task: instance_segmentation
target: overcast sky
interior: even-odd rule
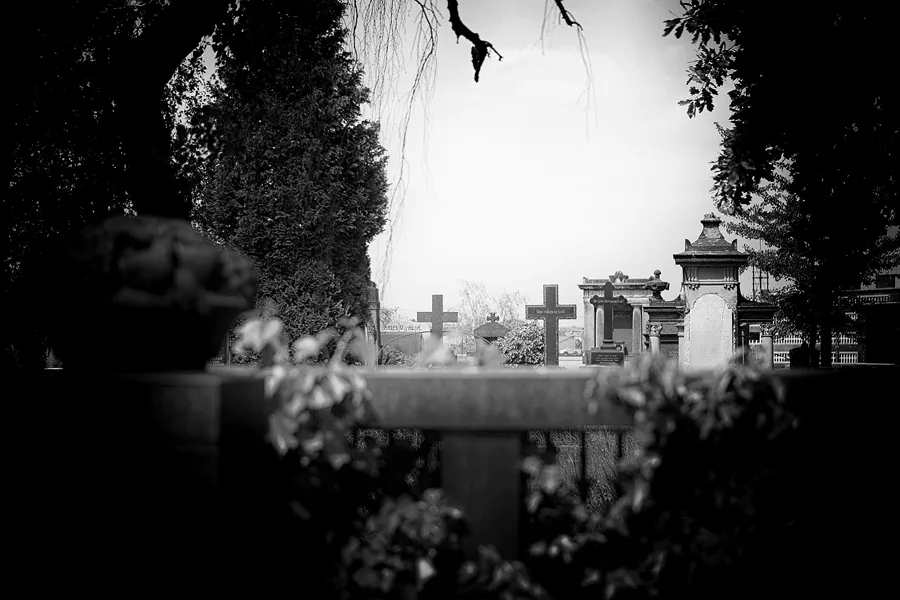
[[[681,275],[671,256],[684,249],[684,238],[696,239],[701,231],[700,218],[712,210],[710,162],[716,159],[719,139],[713,122],[727,123],[729,112],[723,96],[715,112],[690,119],[678,101],[687,97],[686,69],[694,54],[688,39],[662,38],[663,21],[679,8],[676,0],[568,0],[566,4],[583,26],[593,70],[594,107],[587,108],[583,94],[588,83],[574,30],[557,23],[556,12],[542,51],[540,37],[545,4],[543,0],[460,0],[460,12],[467,25],[495,46],[505,59],[499,63],[494,56],[485,62],[480,83],[474,83],[468,42],[454,40],[443,1],[435,90],[426,103],[427,121],[421,108],[413,115],[407,148],[407,188],[402,209],[393,215],[393,244],[389,271],[384,260],[387,234],[380,236],[370,249],[374,280],[381,285],[382,303],[405,311],[430,310],[430,294],[442,293],[447,309],[459,300],[460,279],[484,283],[491,294],[519,290],[533,303],[540,303],[543,283],[558,283],[561,302],[577,304],[581,322],[581,278],[603,278],[620,270],[633,277],[647,277],[657,268],[672,287],[663,297],[673,299],[680,291]],[[391,158],[389,172],[394,185],[400,156],[396,118],[384,120],[383,142]],[[396,94],[383,99],[395,107],[410,83],[410,74],[399,77]],[[741,280],[745,296],[750,294],[749,271]],[[410,23],[407,42],[415,29]]]

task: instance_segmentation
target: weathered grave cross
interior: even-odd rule
[[[488,321],[486,322],[497,322],[499,321],[499,317],[497,316],[495,312],[490,312],[486,320]]]
[[[613,308],[615,304],[627,304],[627,300],[622,296],[613,297],[614,286],[611,282],[607,281],[604,287],[604,296],[602,297],[595,295],[591,298],[590,303],[594,306],[596,310],[599,306],[603,306],[604,323],[603,340],[604,343],[613,343]],[[597,347],[596,340],[596,329],[594,335],[594,346]]]
[[[544,305],[526,305],[526,319],[543,319],[544,323],[545,343],[545,365],[558,365],[558,319],[576,319],[576,305],[558,305],[558,285],[544,284],[543,289]]]
[[[443,312],[443,295],[432,295],[432,312],[417,312],[417,316],[416,320],[419,322],[431,322],[431,335],[441,339],[443,332],[443,323],[448,322],[454,323],[458,321],[458,312]]]

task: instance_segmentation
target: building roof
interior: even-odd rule
[[[611,282],[617,295],[622,295],[628,298],[645,298],[650,296],[654,293],[648,285],[659,280],[660,271],[658,270],[647,278],[633,278],[619,270],[606,278],[595,279],[583,277],[583,283],[577,286],[583,290],[588,290],[596,292],[602,290],[607,282]],[[668,289],[667,284],[665,289]]]
[[[587,278],[583,278],[583,284],[598,284],[602,286],[608,281],[617,286],[643,286],[649,281],[653,279],[652,275],[648,278],[632,278],[620,270],[615,273],[610,275],[606,278],[595,279]]]
[[[749,257],[737,249],[737,238],[731,242],[726,241],[720,230],[721,220],[712,213],[708,213],[701,221],[703,228],[699,237],[693,243],[685,238],[685,251],[672,255],[676,260],[683,259],[701,258],[705,259],[712,258],[733,258],[745,262]]]

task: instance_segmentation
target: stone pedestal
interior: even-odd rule
[[[620,348],[618,344],[611,340],[604,340],[600,347],[591,349],[587,354],[587,364],[595,366],[624,366],[625,358],[624,352]]]

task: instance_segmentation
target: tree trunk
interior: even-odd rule
[[[822,294],[822,300],[820,306],[819,313],[821,340],[821,368],[832,368],[832,337],[833,333],[832,312],[832,302],[833,294],[827,292]]]
[[[810,358],[810,367],[817,370],[819,367],[819,352],[815,349],[818,342],[818,326],[814,325],[809,332]]]
[[[188,218],[191,206],[187,193],[179,188],[172,162],[171,132],[166,129],[161,100],[167,84],[182,62],[227,14],[229,0],[173,0],[145,29],[143,33],[121,52],[114,71],[121,76],[114,82],[119,90],[116,112],[127,165],[127,192],[134,208],[139,214],[183,218]]]
[[[117,111],[124,150],[127,158],[127,177],[126,182],[129,200],[137,214],[188,219],[191,207],[189,198],[177,189],[175,174],[171,161],[172,152],[170,134],[165,125],[161,102],[162,90],[133,82],[124,93]]]

